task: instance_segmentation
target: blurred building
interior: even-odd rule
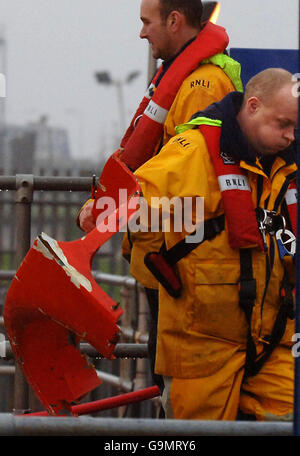
[[[37,122],[30,123],[23,126],[6,125],[1,144],[1,163],[2,173],[12,175],[18,173],[39,173],[40,169],[52,170],[57,167],[61,169],[69,168],[72,164],[71,151],[70,151],[68,135],[67,131],[62,128],[49,126],[46,117],[43,117]]]
[[[32,122],[22,126],[12,125],[8,125],[0,131],[0,174],[5,175],[25,174],[44,175],[68,175],[89,176],[99,173],[103,165],[102,161],[97,157],[93,160],[79,158],[72,156],[68,131],[63,128],[49,125],[47,117],[43,116],[36,122]]]

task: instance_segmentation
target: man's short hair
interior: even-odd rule
[[[251,78],[247,84],[245,90],[245,101],[253,96],[258,97],[264,104],[268,104],[271,101],[274,94],[283,87],[288,84],[293,84],[292,74],[288,71],[284,69],[280,68],[269,68],[262,71]]]
[[[186,18],[187,24],[193,27],[200,28],[201,26],[201,22],[203,10],[202,1],[200,0],[160,0],[160,14],[163,21],[166,21],[171,12],[175,10],[180,12],[184,14],[185,18]]]

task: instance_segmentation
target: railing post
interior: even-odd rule
[[[30,247],[31,239],[31,205],[33,198],[33,175],[26,175],[20,174],[16,176],[16,195],[15,199],[16,207],[16,255],[15,259],[17,268],[19,267]],[[29,407],[29,387],[26,379],[20,367],[16,363],[14,390],[14,408],[16,413],[27,410]]]
[[[147,333],[148,329],[148,319],[149,317],[148,304],[144,288],[140,288],[138,291],[139,295],[138,320],[137,328],[139,332],[143,334]],[[148,375],[150,368],[149,362],[148,358],[139,358],[136,362],[136,373],[134,381],[134,390],[144,389],[147,385]],[[140,417],[147,416],[148,403],[140,403],[135,405],[135,415]]]
[[[131,327],[130,302],[130,292],[129,288],[124,284],[121,289],[121,304],[123,311],[122,320],[122,326],[127,327]],[[128,383],[131,382],[131,360],[127,359],[120,360],[120,383],[124,382]],[[126,411],[127,406],[123,406],[118,409],[118,416],[122,418]],[[127,338],[122,335],[119,342],[124,342]]]
[[[16,196],[15,200],[16,204],[16,242],[17,240],[16,249],[16,263],[18,268],[29,249],[31,244],[31,206],[33,198],[33,191],[34,179],[33,175],[18,174],[16,177]]]

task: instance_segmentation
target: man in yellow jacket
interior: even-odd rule
[[[175,133],[175,126],[188,121],[194,112],[222,99],[230,91],[243,89],[240,77],[240,65],[228,57],[224,52],[228,44],[228,37],[224,29],[211,23],[202,24],[202,0],[142,0],[140,12],[141,20],[143,25],[140,33],[140,37],[149,41],[154,58],[164,60],[148,90],[145,98],[146,102],[137,111],[121,143],[121,147],[127,155],[129,166],[132,170],[137,169],[130,159],[131,152],[143,154],[145,147],[150,147],[153,156]],[[158,233],[156,238],[146,236],[142,239],[135,238],[134,234],[129,233],[129,238],[125,236],[123,244],[123,253],[130,263],[130,272],[146,289],[153,321],[150,329],[149,346],[150,357],[154,362],[158,300],[158,286],[157,281],[145,267],[141,253],[145,250],[158,249],[162,242],[162,237]],[[160,120],[163,127],[159,138],[154,137],[151,128],[142,127],[142,116],[149,120],[143,108],[155,98],[155,109],[163,116]],[[88,231],[95,227],[95,221],[91,211],[94,204],[92,200],[82,208],[78,218],[79,224],[84,231]],[[142,140],[138,145],[133,141],[129,154],[126,149],[129,139],[134,141],[138,132],[139,127]],[[173,97],[168,106],[160,107],[160,100],[165,100],[171,93]]]
[[[244,97],[240,92],[230,93],[221,101],[200,112],[188,123],[179,128],[179,134],[170,140],[159,153],[135,172],[149,207],[163,212],[162,216],[170,218],[170,227],[163,232],[165,246],[159,253],[143,252],[147,265],[160,281],[159,290],[159,315],[156,366],[156,373],[164,377],[163,403],[167,418],[190,419],[236,420],[239,410],[260,420],[289,419],[293,410],[293,357],[291,352],[292,338],[294,332],[293,294],[295,239],[293,233],[295,229],[294,210],[296,205],[295,190],[296,165],[295,161],[294,130],[297,126],[298,106],[292,75],[283,69],[268,69],[257,75],[248,83]],[[176,212],[175,204],[165,207],[160,203],[162,197],[179,199],[184,204],[188,197],[193,201],[191,219],[194,225],[200,221],[198,231],[204,227],[203,237],[187,243],[188,229],[174,230],[183,212]],[[203,200],[203,214],[196,210],[198,197]],[[152,236],[151,229],[148,233],[136,232],[135,237]]]

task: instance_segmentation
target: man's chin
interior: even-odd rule
[[[286,149],[284,148],[267,148],[269,149],[264,149],[264,151],[262,151],[261,155],[266,156],[270,156],[275,155],[284,150]]]
[[[152,50],[152,55],[153,59],[155,59],[156,60],[160,58],[160,56],[158,52],[154,50]]]

